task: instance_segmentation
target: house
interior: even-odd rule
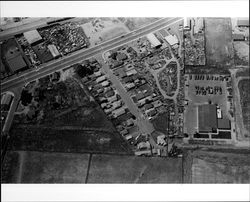
[[[115,95],[115,92],[112,90],[108,90],[110,91],[107,91],[105,95],[107,98],[111,97]]]
[[[157,112],[154,108],[154,110],[149,111],[147,114],[148,117],[151,118],[157,114]]]
[[[105,79],[106,81],[106,76],[104,75],[99,77],[96,79],[97,84],[98,83],[103,82]]]
[[[128,76],[134,75],[138,73],[137,72],[135,69],[132,69],[126,72],[127,77]]]
[[[94,74],[96,77],[100,77],[102,74],[101,70],[97,70],[99,71],[94,72]]]
[[[100,84],[104,87],[110,86],[108,85],[110,84],[109,81],[106,80],[104,81]]]
[[[109,97],[107,98],[108,102],[112,103],[113,102],[118,100],[117,96],[115,95],[111,97]]]
[[[144,107],[145,110],[149,110],[154,108],[154,105],[150,103],[151,104],[146,104]]]
[[[144,149],[145,150],[146,149],[150,149],[151,147],[149,146],[151,146],[149,142],[147,141],[145,142],[140,142],[137,146],[137,147],[139,150]]]
[[[132,126],[134,125],[134,122],[132,118],[128,119],[126,122],[126,126],[129,126],[127,127]]]
[[[128,130],[126,129],[122,129],[124,130],[120,131],[120,133],[123,137],[124,136],[128,134]]]
[[[130,90],[135,87],[135,84],[133,83],[127,83],[126,85],[125,83],[125,88],[128,90]]]
[[[131,140],[133,138],[132,135],[126,135],[125,138],[127,140]]]
[[[115,109],[116,109],[122,106],[122,101],[120,100],[117,101],[112,103],[112,108]]]
[[[112,69],[120,66],[124,64],[124,62],[123,61],[119,61],[115,60],[114,62],[113,60],[113,63],[111,67]]]
[[[121,116],[123,114],[125,114],[126,110],[125,112],[125,108],[119,108],[117,109],[112,111],[112,116],[113,114],[114,118]]]

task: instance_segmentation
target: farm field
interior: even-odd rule
[[[250,177],[250,166],[249,153],[241,153],[241,154],[226,152],[228,153],[221,152],[215,151],[217,152],[207,151],[196,151],[189,153],[192,157],[191,178],[192,183],[249,183]]]
[[[179,158],[169,159],[171,158],[160,158],[154,157],[152,158],[144,157],[124,156],[98,155],[93,155],[92,157],[89,176],[88,177],[88,183],[151,183],[182,183],[182,160]]]
[[[205,18],[205,32],[206,46],[205,44],[206,50],[207,66],[210,67],[216,67],[220,69],[227,69],[233,67],[234,62],[233,59],[234,55],[233,54],[232,33],[231,20],[230,18]]]
[[[18,160],[22,156],[24,157],[16,164],[20,167],[14,167],[14,164],[12,165],[15,170],[10,170],[3,173],[6,183],[68,183],[85,183],[90,154],[51,153],[39,152],[15,151],[11,151],[6,154],[6,159],[14,161],[17,156]],[[18,176],[14,179],[8,178],[8,176]]]

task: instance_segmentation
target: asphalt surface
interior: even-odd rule
[[[127,43],[130,41],[134,40],[152,32],[156,31],[165,27],[172,24],[182,20],[182,18],[163,18],[147,26],[146,26],[122,36],[123,37],[118,37],[93,47],[86,49],[80,50],[69,55],[50,62],[42,65],[37,69],[31,69],[28,73],[20,74],[15,77],[8,80],[2,82],[1,85],[2,93],[16,87],[25,85],[24,84],[45,76],[59,70],[70,66],[76,63],[86,59],[90,58],[99,53],[104,52]]]

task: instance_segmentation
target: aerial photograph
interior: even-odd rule
[[[1,183],[8,184],[62,184],[113,184],[225,184],[250,184],[250,89],[249,54],[249,18],[225,17],[1,17],[0,21],[1,99]]]

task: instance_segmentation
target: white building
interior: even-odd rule
[[[103,82],[105,79],[106,81],[106,79],[105,75],[98,77],[96,80],[97,83]]]
[[[147,39],[148,39],[152,46],[153,47],[155,48],[161,46],[161,42],[159,41],[153,33],[151,33],[147,35]]]
[[[42,40],[42,38],[37,30],[32,30],[30,31],[24,32],[23,34],[25,38],[28,42],[29,44],[33,44],[34,43]]]
[[[191,20],[189,18],[185,17],[184,18],[184,27],[183,25],[185,31],[186,30],[190,30],[191,28]]]
[[[48,48],[54,59],[55,58],[60,56],[60,54],[58,50],[55,45],[50,45],[52,44],[48,45]]]
[[[177,45],[179,41],[178,40],[178,39],[176,35],[169,35],[165,37],[165,40],[172,46],[176,45],[176,43]]]
[[[119,117],[121,115],[125,114],[125,108],[119,108],[113,111],[112,112],[113,117],[114,115],[114,118]]]

